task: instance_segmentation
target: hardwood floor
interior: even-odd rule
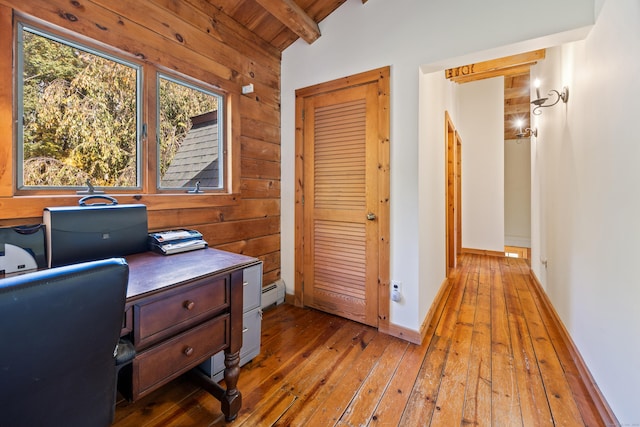
[[[422,426],[483,425],[506,426],[595,426],[618,425],[605,401],[598,400],[599,396],[562,340],[562,330],[542,303],[523,260],[472,255],[464,255],[435,310],[424,343],[419,346],[379,333],[376,329],[313,310],[283,305],[264,313],[261,355],[242,368],[238,386],[243,394],[243,408],[232,426]],[[225,424],[218,401],[184,378],[180,378],[134,404],[118,403],[114,426],[216,426]]]

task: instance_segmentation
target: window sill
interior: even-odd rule
[[[154,211],[201,208],[238,205],[240,200],[240,194],[235,193],[227,194],[212,193],[192,194],[105,194],[117,199],[119,204],[145,204],[148,211]],[[37,195],[32,196],[24,196],[4,197],[0,198],[0,220],[6,220],[20,218],[31,218],[42,217],[44,208],[54,206],[77,206],[80,199],[86,195]]]

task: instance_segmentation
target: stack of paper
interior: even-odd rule
[[[206,248],[208,245],[199,232],[195,230],[189,230],[184,229],[180,230],[172,230],[149,233],[149,245],[151,250],[165,255],[169,255],[182,252]]]

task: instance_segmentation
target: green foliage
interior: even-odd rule
[[[84,186],[87,180],[92,178],[88,175],[74,167],[71,167],[55,159],[46,157],[32,157],[24,162],[24,180],[34,186]]]
[[[135,68],[49,39],[25,30],[23,34],[23,120],[24,184],[28,186],[83,186],[89,178],[94,186],[108,187],[129,187],[137,185],[137,107],[137,72]],[[160,161],[161,175],[166,170],[191,126],[190,118],[217,108],[217,99],[213,96],[172,81],[160,79]]]
[[[53,42],[45,38],[23,30],[23,105],[24,115],[23,120],[25,147],[25,158],[40,156],[53,157],[60,144],[54,143],[55,133],[50,116],[48,121],[38,115],[42,104],[41,100],[45,95],[45,91],[55,80],[70,81],[83,69],[84,65],[76,50],[63,44]]]
[[[78,177],[82,176],[90,179],[96,186],[136,186],[136,69],[68,46],[25,31],[24,36],[24,134],[23,140],[25,167],[24,184],[29,185],[78,185]]]

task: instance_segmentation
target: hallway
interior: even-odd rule
[[[542,302],[532,282],[527,264],[519,259],[464,254],[435,311],[423,344],[419,346],[379,333],[375,329],[313,310],[283,305],[264,313],[261,354],[242,369],[238,386],[243,394],[243,406],[233,426],[327,426],[394,425],[411,426],[491,425],[498,426],[603,426],[616,424],[615,418],[583,373],[562,338],[562,332]],[[134,404],[119,403],[114,426],[192,426],[225,425],[217,401],[186,379],[180,378]]]
[[[615,422],[607,406],[597,398],[592,398],[589,379],[582,376],[576,361],[562,339],[562,330],[548,310],[531,278],[528,265],[521,259],[465,255],[460,260],[460,265],[452,279],[454,283],[446,299],[444,310],[431,337],[431,341],[403,417],[408,424],[419,425],[422,420],[431,420],[432,425],[476,424],[481,425],[611,425]],[[432,404],[421,404],[421,400],[430,401],[429,396],[435,396]]]

